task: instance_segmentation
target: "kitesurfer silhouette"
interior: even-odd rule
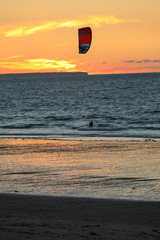
[[[90,121],[89,124],[90,127],[94,126],[93,125],[93,121]]]

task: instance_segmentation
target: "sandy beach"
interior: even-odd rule
[[[6,240],[29,239],[37,240],[44,239],[52,240],[60,239],[64,240],[79,239],[87,239],[122,240],[126,239],[130,240],[141,239],[160,239],[160,201],[142,201],[120,200],[114,200],[98,198],[66,197],[42,196],[35,194],[21,194],[13,189],[13,193],[0,193],[0,239]],[[109,142],[87,141],[63,141],[41,140],[34,139],[29,140],[17,139],[0,139],[2,164],[8,159],[18,164],[26,160],[33,163],[36,158],[38,163],[42,159],[47,159],[47,164],[54,156],[56,161],[61,158],[62,162],[66,158],[67,163],[72,157],[74,164],[75,159],[85,159],[90,157],[93,163],[94,156],[99,156],[94,161],[100,161],[105,155],[112,157],[111,160],[123,161],[126,156],[133,158],[145,158],[149,155],[152,160],[154,158],[157,163],[160,155],[160,142],[149,141],[141,142],[136,141],[126,142],[111,141]],[[13,179],[20,175],[13,174]],[[26,172],[24,176],[28,176],[28,172]],[[45,160],[42,161],[44,166]]]
[[[0,213],[0,235],[1,239],[9,240],[14,239],[32,239],[36,240],[41,239],[88,239],[99,239],[116,240],[127,239],[131,240],[140,239],[159,239],[160,235],[160,202],[154,202],[129,201],[119,200],[109,200],[97,199],[79,198],[49,197],[11,194],[0,194],[0,204],[1,208]]]

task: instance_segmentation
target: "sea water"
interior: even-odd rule
[[[119,138],[160,138],[160,73],[151,73],[149,74],[131,74],[109,75],[85,75],[57,76],[49,77],[44,75],[32,76],[9,76],[0,78],[0,138],[9,137],[32,137],[56,139],[68,138],[69,139],[82,139],[87,138],[91,139]],[[88,126],[90,121],[93,121],[93,127]]]
[[[69,196],[128,199],[141,200],[154,200],[159,201],[160,185],[160,152],[157,144],[160,138],[160,105],[160,73],[150,74],[104,75],[49,77],[14,77],[7,76],[0,79],[0,137],[10,140],[16,138],[26,138],[16,146],[9,144],[0,148],[0,192],[15,193],[13,192],[59,196]],[[99,146],[97,141],[92,141],[95,147],[90,147],[86,140],[113,140],[103,146]],[[61,139],[58,146],[54,146],[52,139]],[[28,141],[34,138],[35,144],[27,142],[25,146],[24,141]],[[136,142],[144,139],[144,145]],[[44,139],[41,146],[38,139]],[[62,141],[66,139],[83,141]],[[88,126],[92,119],[93,127]]]

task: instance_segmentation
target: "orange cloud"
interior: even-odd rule
[[[101,24],[118,24],[124,21],[124,20],[116,18],[117,17],[111,16],[100,16],[102,17],[97,16],[93,17],[95,16],[91,17],[92,18],[88,19],[88,23],[93,25],[97,27]]]
[[[21,55],[15,55],[17,56],[13,56],[7,57],[10,59],[21,58],[23,56]]]
[[[21,37],[30,35],[42,31],[48,31],[60,28],[67,28],[78,27],[82,25],[87,25],[89,24],[97,27],[101,24],[117,24],[123,22],[123,20],[121,19],[119,19],[113,16],[93,16],[82,19],[80,19],[61,21],[54,21],[37,26],[30,27],[26,26],[22,26],[11,30],[3,31],[1,29],[1,33],[5,35],[5,37]]]
[[[45,59],[28,59],[21,62],[0,62],[0,67],[4,68],[13,69],[22,69],[39,70],[51,70],[53,69],[59,71],[71,70],[76,67],[76,65],[71,63],[67,61],[59,60],[60,61]]]

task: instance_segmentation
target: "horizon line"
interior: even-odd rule
[[[61,72],[30,72],[14,73],[0,73],[0,76],[7,75],[27,75],[36,74],[34,75],[39,74],[47,74],[45,75],[50,74],[80,74],[95,75],[114,75],[129,74],[149,74],[160,73],[160,72],[129,72],[125,73],[127,72],[121,73],[123,72],[119,73],[89,73],[86,71],[77,71],[73,72],[73,71],[64,72],[60,71]]]

